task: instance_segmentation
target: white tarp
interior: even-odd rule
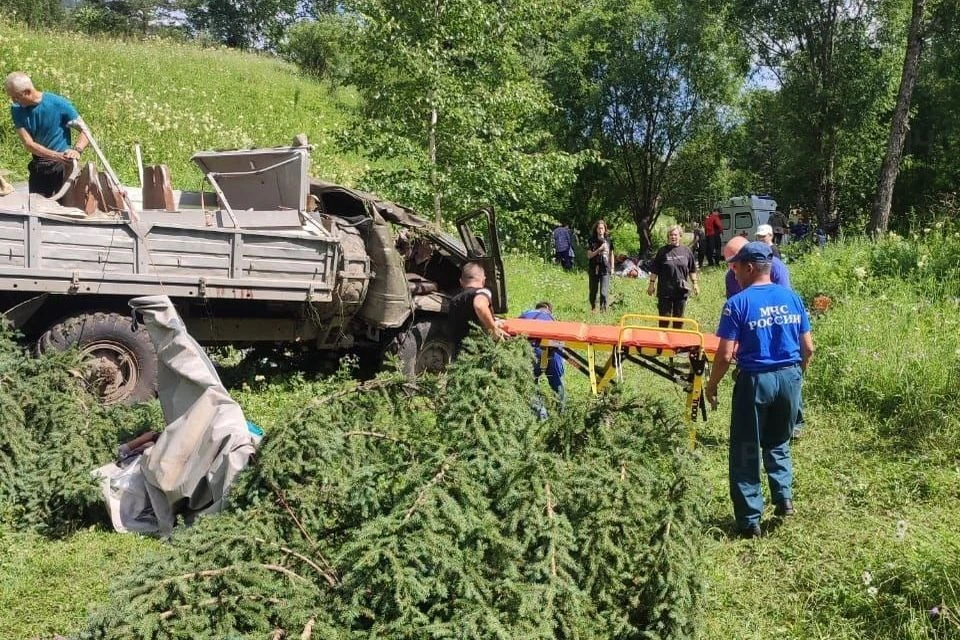
[[[116,530],[169,535],[179,515],[189,520],[198,515],[221,511],[230,486],[255,451],[256,438],[250,433],[242,410],[224,388],[213,366],[202,349],[187,332],[183,322],[167,296],[145,296],[129,301],[135,317],[142,322],[156,348],[159,362],[158,379],[159,399],[167,425],[154,444],[141,456],[102,467],[93,472],[102,478],[102,488]]]

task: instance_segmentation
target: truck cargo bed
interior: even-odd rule
[[[0,210],[0,289],[57,293],[93,293],[135,296],[161,294],[177,297],[326,302],[332,299],[340,248],[336,238],[306,231],[260,231],[240,228],[194,226],[176,223],[176,214],[165,214],[161,223],[144,216],[138,223],[119,220],[77,219],[36,212]]]

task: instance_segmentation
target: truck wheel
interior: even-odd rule
[[[104,404],[125,403],[129,404],[148,400],[156,396],[158,363],[155,349],[146,331],[140,326],[134,332],[131,319],[116,313],[99,312],[80,315],[66,319],[48,329],[37,341],[37,352],[63,351],[76,346],[89,366],[84,378],[90,391],[99,397]]]
[[[436,373],[443,371],[451,360],[454,350],[454,344],[446,329],[446,323],[442,320],[425,320],[415,323],[407,332],[399,349],[399,355],[404,373],[408,376],[413,377],[425,372]]]

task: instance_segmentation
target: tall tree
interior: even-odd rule
[[[545,123],[553,110],[549,96],[524,62],[524,44],[552,8],[543,0],[437,0],[427,3],[416,0],[356,0],[347,8],[357,13],[363,30],[356,38],[359,50],[350,79],[362,97],[359,118],[352,132],[352,142],[384,162],[365,178],[374,186],[416,205],[429,207],[439,222],[450,208],[458,211],[495,201],[509,211],[519,211],[553,199],[571,183],[577,158],[555,149]]]
[[[913,0],[911,19],[907,37],[906,50],[898,98],[892,119],[886,153],[879,177],[877,191],[872,210],[868,233],[878,233],[885,232],[888,226],[894,187],[899,169],[900,161],[909,122],[911,99],[918,75],[923,43],[926,0]]]
[[[281,39],[284,29],[291,23],[299,8],[297,0],[183,0],[184,13],[193,31],[209,33],[213,38],[229,47],[243,49],[272,47]]]
[[[561,97],[573,144],[599,151],[637,231],[642,252],[651,248],[651,230],[659,215],[659,204],[677,151],[697,130],[716,121],[718,108],[731,97],[745,68],[745,60],[732,45],[716,14],[710,11],[706,3],[686,3],[669,0],[598,0],[587,2],[567,33],[554,77],[555,91]]]
[[[874,123],[892,100],[893,84],[891,33],[896,4],[879,0],[739,0],[734,13],[741,34],[750,45],[760,64],[774,73],[781,87],[781,95],[785,103],[785,123],[793,133],[795,146],[803,150],[806,166],[796,168],[806,173],[814,195],[814,207],[818,222],[827,228],[837,222],[839,175],[845,162],[844,149],[856,153],[868,144]]]

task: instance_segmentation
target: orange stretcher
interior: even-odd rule
[[[507,334],[526,337],[547,348],[541,350],[542,366],[545,370],[550,350],[558,350],[566,362],[589,377],[593,393],[597,393],[616,380],[622,380],[624,362],[632,362],[681,386],[686,391],[686,415],[691,424],[697,421],[698,413],[706,420],[706,404],[703,397],[703,379],[708,361],[712,362],[719,346],[719,339],[714,335],[701,333],[698,322],[688,318],[668,318],[648,315],[628,314],[622,316],[618,325],[593,325],[576,322],[547,321],[530,319],[504,319],[499,325]],[[655,326],[661,321],[670,321],[668,328]],[[605,355],[605,362],[598,363]]]

